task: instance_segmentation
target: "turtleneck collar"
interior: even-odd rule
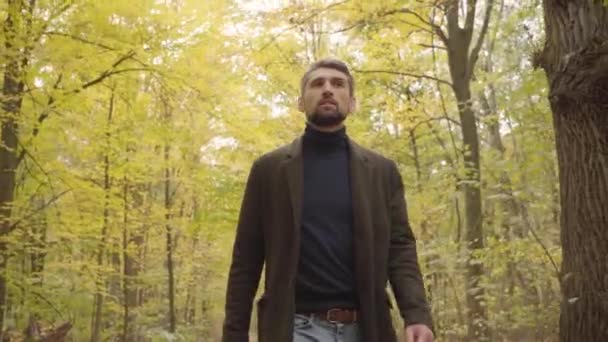
[[[303,137],[304,139],[304,144],[319,152],[325,151],[330,152],[342,150],[346,149],[347,145],[347,140],[346,129],[345,127],[333,132],[322,132],[315,129],[307,123]]]

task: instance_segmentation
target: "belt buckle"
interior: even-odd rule
[[[339,321],[331,319],[330,317],[332,312],[339,312],[342,310],[338,308],[331,308],[333,309],[329,309],[326,313],[326,321],[328,321],[330,323],[337,324],[335,323],[340,323]]]

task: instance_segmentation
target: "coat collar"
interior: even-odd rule
[[[291,202],[294,213],[294,227],[300,227],[303,189],[303,158],[302,153],[303,136],[297,138],[288,146],[284,161],[285,171],[288,183]],[[368,157],[368,152],[348,137],[349,155],[349,167],[351,182],[351,189],[353,204],[355,211],[364,199],[364,191],[362,187],[365,183],[369,181],[370,173],[373,166]]]
[[[372,167],[369,161],[369,159],[366,151],[354,141],[348,137],[347,139],[349,150],[351,160],[361,163],[362,166]],[[302,151],[303,137],[301,136],[297,138],[289,145],[285,154],[285,158],[291,163],[295,162],[297,163],[302,161]]]

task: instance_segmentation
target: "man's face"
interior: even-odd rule
[[[329,68],[319,68],[310,73],[309,78],[304,87],[298,103],[300,111],[304,112],[309,122],[321,127],[325,127],[334,126],[340,124],[355,107],[355,99],[350,93],[350,87],[346,75],[340,71]]]

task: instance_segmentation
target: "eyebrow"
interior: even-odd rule
[[[346,81],[346,79],[345,77],[337,76],[336,76],[329,77],[330,80],[337,80]],[[316,81],[319,80],[323,80],[328,79],[325,77],[320,76],[310,80],[309,84],[311,84]]]

